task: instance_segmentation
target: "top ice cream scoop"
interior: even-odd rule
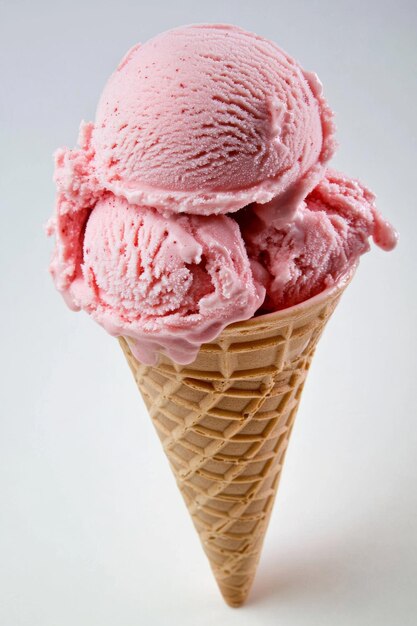
[[[97,170],[103,186],[131,202],[174,212],[184,212],[207,215],[234,211],[251,202],[265,203],[286,193],[302,199],[318,180],[334,149],[332,114],[321,93],[321,86],[316,76],[303,70],[296,62],[273,43],[236,27],[225,25],[195,25],[171,30],[131,49],[110,78],[99,101],[93,136]]]

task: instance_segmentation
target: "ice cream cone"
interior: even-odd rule
[[[189,365],[179,365],[162,355],[157,366],[144,366],[133,355],[125,338],[119,340],[161,441],[225,601],[232,606],[240,606],[245,600],[252,584],[281,474],[286,450],[306,377],[318,340],[350,278],[350,274],[335,287],[301,304],[276,313],[257,317],[228,326],[216,340],[202,346],[195,361]]]

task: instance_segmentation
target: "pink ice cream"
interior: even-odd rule
[[[274,200],[274,206],[279,206],[279,199],[285,195],[285,204],[293,197],[292,208],[314,187],[334,149],[332,114],[323,97],[320,83],[315,75],[304,71],[296,62],[273,43],[236,27],[224,25],[196,25],[168,31],[129,51],[107,83],[99,102],[93,138],[96,151],[96,166],[103,187],[133,202],[167,211],[201,214],[227,213],[239,209],[251,202],[265,203]]]
[[[95,154],[91,144],[93,125],[82,123],[80,129],[78,141],[80,147],[74,150],[60,149],[55,153],[55,170],[54,179],[57,189],[55,211],[47,226],[47,234],[56,236],[56,243],[50,267],[50,271],[57,288],[62,294],[68,305],[72,308],[77,308],[71,297],[71,284],[82,276],[81,272],[84,229],[91,210],[103,193],[99,188],[94,167],[92,163]]]
[[[144,363],[154,364],[162,351],[179,363],[191,363],[202,343],[212,340],[230,323],[299,303],[336,283],[368,249],[370,235],[383,249],[391,249],[396,243],[395,230],[376,213],[373,195],[357,182],[325,169],[334,149],[332,114],[326,103],[317,77],[307,72],[273,43],[231,25],[205,25],[177,28],[131,48],[107,83],[99,102],[95,123],[81,124],[78,149],[59,149],[55,156],[56,208],[47,230],[57,238],[50,268],[55,284],[71,308],[85,310],[112,335],[127,337],[136,356]]]
[[[57,188],[56,210],[48,225],[48,233],[57,237],[50,270],[56,286],[72,310],[84,309],[112,335],[123,335],[127,337],[136,356],[145,363],[154,364],[159,352],[164,352],[179,363],[188,363],[194,359],[202,343],[212,340],[230,323],[252,317],[264,299],[266,289],[259,283],[255,283],[243,240],[237,222],[225,215],[212,216],[180,215],[163,216],[154,209],[131,204],[99,186],[93,163],[96,155],[91,143],[93,124],[81,124],[78,150],[59,149],[55,156],[55,180]]]
[[[71,283],[70,293],[75,306],[84,309],[113,335],[123,335],[127,337],[134,353],[143,363],[154,363],[159,352],[165,352],[178,363],[188,363],[194,359],[201,344],[215,338],[226,325],[252,316],[262,303],[265,293],[263,286],[256,288],[242,238],[237,223],[227,216],[204,216],[188,215],[164,217],[154,209],[129,204],[126,200],[109,195],[98,202],[89,216],[84,235],[82,275]]]
[[[388,223],[383,221],[375,206],[375,196],[360,183],[332,170],[327,170],[325,177],[299,206],[291,222],[266,225],[257,216],[252,207],[248,207],[239,217],[242,232],[256,277],[266,288],[267,294],[262,311],[273,311],[297,304],[336,284],[345,273],[356,264],[360,256],[369,250],[369,237],[373,237],[375,243],[385,250],[390,250],[396,245],[396,233]]]

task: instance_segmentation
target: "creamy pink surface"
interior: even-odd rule
[[[194,359],[201,344],[215,338],[225,326],[233,322],[250,318],[263,302],[265,292],[263,286],[256,289],[243,241],[237,224],[228,216],[178,216],[164,217],[154,209],[132,205],[125,200],[108,194],[96,204],[87,221],[83,243],[83,262],[70,287],[71,299],[75,307],[84,309],[111,334],[128,336],[134,353],[141,361],[148,364],[156,363],[158,352],[164,352],[177,362],[188,363]]]
[[[372,236],[377,244],[387,251],[396,245],[396,234],[391,225],[384,221],[376,209],[374,195],[358,182],[329,169],[322,180],[299,206],[291,222],[265,225],[256,214],[252,207],[245,209],[237,218],[241,224],[241,228],[256,279],[266,287],[267,294],[262,311],[274,311],[295,305],[317,294],[336,283],[356,263],[360,256],[370,249],[368,238]]]
[[[369,237],[387,251],[396,245],[396,232],[375,210],[373,195],[359,183],[325,168],[334,148],[332,114],[323,98],[318,77],[305,71],[272,42],[232,26],[202,25],[174,29],[130,50],[110,79],[100,99],[95,123],[81,124],[78,148],[58,150],[55,157],[56,206],[47,231],[57,239],[50,268],[56,286],[72,309],[84,309],[111,334],[127,337],[136,356],[145,363],[154,364],[162,351],[179,363],[191,363],[202,343],[212,340],[229,324],[297,304],[337,283],[369,247]]]
[[[71,287],[75,279],[81,275],[82,252],[84,228],[90,212],[102,194],[97,181],[95,170],[92,164],[94,157],[94,151],[91,146],[92,124],[81,123],[78,141],[79,148],[72,150],[62,148],[56,151],[54,180],[57,188],[55,211],[47,226],[47,234],[56,236],[56,242],[50,266],[50,271],[54,280],[56,288],[61,292],[70,308],[77,308],[71,298]]]
[[[236,27],[224,25],[195,25],[171,30],[131,49],[108,81],[98,104],[93,140],[96,150],[96,167],[103,186],[132,202],[168,211],[201,214],[224,213],[237,210],[250,202],[264,203],[274,200],[274,207],[278,207],[280,196],[284,194],[287,205],[290,194],[296,205],[317,182],[334,148],[332,114],[322,95],[321,86],[316,76],[303,70],[296,62],[273,43]]]

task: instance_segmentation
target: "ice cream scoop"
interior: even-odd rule
[[[256,278],[266,286],[267,294],[263,307],[263,311],[274,311],[295,305],[336,284],[343,274],[356,264],[360,256],[369,250],[369,239],[371,235],[380,248],[391,250],[396,245],[396,234],[390,225],[382,219],[375,206],[375,196],[359,182],[332,170],[327,170],[326,175],[299,206],[293,219],[286,223],[270,224],[267,228],[252,207],[248,207],[238,217]]]
[[[334,148],[332,114],[323,97],[320,83],[315,75],[305,71],[290,57],[274,44],[259,36],[230,25],[195,25],[171,30],[131,49],[109,79],[98,104],[93,138],[96,154],[96,167],[103,186],[132,202],[168,211],[201,214],[226,213],[241,208],[250,202],[265,203],[274,200],[275,210],[281,197],[294,208],[319,179]]]
[[[84,309],[112,335],[128,337],[133,352],[145,364],[156,363],[159,352],[164,352],[179,363],[188,363],[194,359],[201,344],[216,337],[227,324],[252,317],[263,301],[265,288],[255,286],[244,244],[237,224],[228,216],[163,216],[154,209],[130,204],[125,200],[109,194],[99,200],[90,214],[85,227],[81,268],[71,284],[70,295],[74,307]]]

